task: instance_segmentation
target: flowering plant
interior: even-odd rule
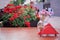
[[[36,16],[35,12],[37,11],[37,8],[32,6],[33,5],[23,5],[25,6],[19,5],[15,6],[14,4],[9,4],[4,8],[4,12],[5,12],[2,18],[4,22],[5,21],[9,20],[12,25],[17,26],[21,26],[25,25],[29,26],[31,20],[36,20]]]

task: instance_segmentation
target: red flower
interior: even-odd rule
[[[20,5],[16,6],[16,9],[19,9],[23,6],[18,6]]]
[[[28,17],[24,16],[24,20]]]
[[[8,8],[4,8],[4,12],[8,13],[9,9]]]
[[[13,12],[13,9],[11,8],[10,7],[8,12],[11,13]]]
[[[24,8],[27,8],[27,5],[24,5]]]
[[[14,17],[9,18],[10,21],[13,21],[14,19]]]
[[[18,17],[18,14],[17,13],[13,13],[15,14],[10,18],[8,19],[11,21],[12,21]]]
[[[30,24],[30,22],[25,22],[25,24],[27,27],[31,27]]]
[[[17,12],[16,14],[15,12],[13,16],[14,18],[15,20],[18,16]]]
[[[28,18],[30,18],[30,15],[27,15]]]
[[[30,8],[33,8],[32,4],[31,6],[30,4]]]
[[[20,10],[19,12],[20,14],[25,12],[23,11],[25,10]]]
[[[16,8],[14,7],[10,9],[14,10],[12,11],[16,11]]]
[[[11,8],[4,8],[4,12],[8,13],[12,13],[13,11],[13,9]]]
[[[18,15],[19,17],[22,13],[20,10],[18,13]]]

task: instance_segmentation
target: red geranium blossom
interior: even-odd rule
[[[9,11],[9,9],[8,8],[4,8],[4,12],[8,13]]]
[[[16,8],[14,6],[12,9],[11,7],[12,11],[16,11]]]
[[[18,14],[16,13],[13,14],[14,19],[16,19],[18,16]]]
[[[26,20],[27,16],[24,16],[24,20]]]
[[[27,15],[28,18],[30,18],[30,15]]]
[[[13,21],[14,19],[14,17],[9,18],[10,21]]]
[[[32,4],[31,6],[30,4],[30,8],[33,8]]]
[[[16,5],[16,9],[19,9],[23,6],[18,5],[17,7]]]
[[[13,12],[13,9],[11,8],[10,7],[8,12],[11,13]]]
[[[27,5],[24,5],[24,8],[27,8]]]
[[[24,24],[28,27],[30,27],[30,22],[25,22]]]
[[[8,13],[12,13],[13,12],[13,8],[7,8],[9,7],[5,8],[4,7],[4,12]]]
[[[18,17],[18,14],[16,13],[14,13],[12,17],[8,19],[11,21],[12,21]]]

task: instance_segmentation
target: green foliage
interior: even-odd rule
[[[16,5],[16,6],[20,4],[23,4],[25,0],[15,0],[17,1],[14,0],[9,3],[13,4]]]
[[[18,8],[18,10],[16,9],[16,10],[14,10],[15,12],[12,11],[12,13],[5,13],[2,18],[5,23],[7,21],[9,20],[11,24],[14,26],[19,26],[22,27],[25,24],[26,20],[27,22],[30,22],[32,19],[33,21],[36,20],[35,12],[37,11],[34,8],[31,8],[31,6],[30,5],[27,5],[27,6],[22,6],[22,5],[20,5],[21,7],[20,9]],[[22,4],[22,2],[24,2],[24,0],[17,0],[17,1],[15,1],[13,0],[13,2],[12,3],[15,4],[16,6],[12,6],[10,7],[11,9],[12,7],[16,8],[17,5]],[[7,8],[9,8],[7,7]],[[27,7],[25,8],[25,7]],[[15,12],[17,12],[15,13]],[[20,12],[22,12],[20,13]],[[19,6],[18,7],[19,7]]]
[[[7,21],[12,15],[13,14],[4,14],[1,19],[3,19],[3,21]]]
[[[22,18],[22,20],[18,18],[16,19],[13,21],[12,20],[12,25],[17,26],[18,26],[22,27],[24,24],[24,20]]]

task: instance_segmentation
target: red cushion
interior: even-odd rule
[[[58,32],[50,25],[52,24],[47,24],[41,32],[40,30],[40,34],[58,34]]]

